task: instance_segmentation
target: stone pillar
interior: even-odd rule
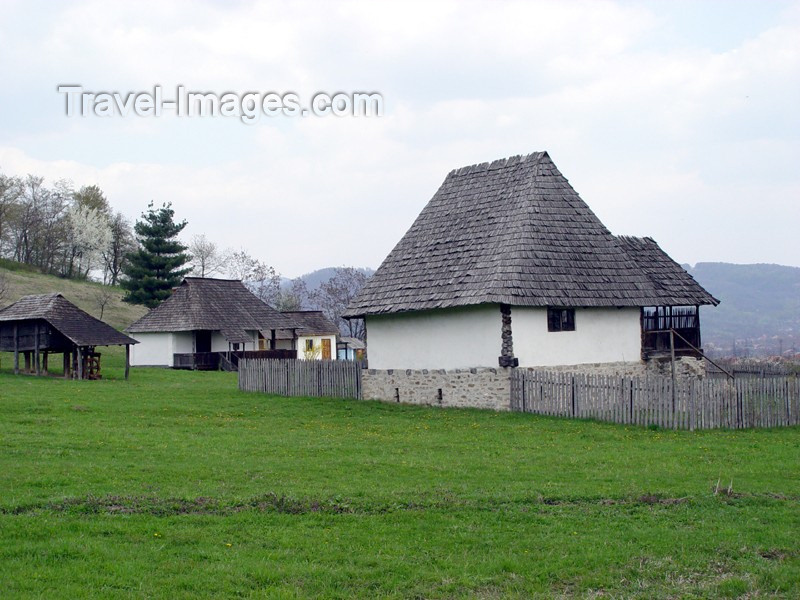
[[[501,354],[499,358],[499,366],[504,367],[517,367],[519,363],[518,359],[514,357],[513,348],[513,342],[511,322],[511,306],[506,304],[501,304],[500,307],[502,323],[501,334]]]

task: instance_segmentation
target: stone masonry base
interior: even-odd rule
[[[512,368],[475,368],[459,370],[380,370],[370,369],[362,372],[362,393],[364,398],[394,402],[447,407],[468,407],[489,409],[503,411],[510,409],[510,384]]]
[[[397,369],[383,370],[369,369],[362,372],[362,394],[365,399],[444,407],[480,408],[501,411],[510,410],[512,368],[473,368],[450,370],[411,370]],[[651,374],[669,377],[671,373],[670,361],[651,361],[646,362],[589,364],[554,367],[530,368],[534,370],[570,372],[597,375],[614,375],[628,377],[639,377]],[[702,377],[706,374],[704,362],[693,358],[681,358],[676,361],[676,374],[680,377]]]

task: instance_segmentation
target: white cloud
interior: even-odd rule
[[[796,238],[800,133],[795,108],[800,102],[800,9],[790,7],[757,32],[721,49],[699,37],[671,42],[671,30],[681,25],[680,16],[660,12],[657,6],[611,2],[267,3],[117,5],[90,1],[50,10],[35,31],[10,25],[32,10],[22,2],[9,8],[13,19],[0,25],[0,51],[14,59],[0,68],[11,92],[14,112],[0,115],[0,130],[5,131],[0,166],[7,173],[33,172],[103,187],[114,205],[135,218],[150,200],[173,202],[179,216],[190,220],[189,233],[204,232],[223,245],[244,246],[292,276],[328,264],[377,265],[410,224],[451,168],[545,148],[584,198],[613,231],[654,236],[680,260],[769,261],[800,265]],[[68,81],[100,87],[183,83],[212,90],[300,91],[376,89],[385,95],[387,115],[379,119],[278,119],[247,127],[235,121],[156,119],[69,120],[62,116],[54,85]],[[30,110],[23,102],[26,93],[37,97]],[[753,210],[754,198],[771,212]]]

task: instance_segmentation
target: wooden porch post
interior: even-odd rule
[[[34,361],[35,373],[37,376],[41,374],[40,361],[39,334],[39,324],[37,321],[34,326]]]
[[[15,323],[13,327],[14,339],[14,374],[17,375],[19,374],[19,350],[18,329],[18,325]]]
[[[130,360],[130,344],[125,344],[125,380],[129,380]]]
[[[672,409],[674,414],[676,403],[676,380],[675,351],[674,330],[670,327],[670,336],[671,358],[671,367],[672,389]]]
[[[270,333],[270,350],[275,350],[276,348],[276,330],[271,328]]]
[[[700,319],[699,315],[700,305],[696,305],[696,310],[695,323],[697,334],[697,347],[702,349],[702,341],[700,323]]]
[[[70,372],[70,365],[71,351],[65,350],[63,354],[63,375],[64,379],[68,379]]]
[[[42,370],[45,375],[49,374],[48,373],[49,359],[48,361],[49,354],[47,350],[45,350],[44,352],[43,350],[42,361]]]
[[[78,380],[83,379],[83,355],[81,346],[76,346],[77,362],[77,376]]]

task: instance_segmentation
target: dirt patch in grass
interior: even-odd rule
[[[428,501],[389,502],[354,500],[338,498],[300,498],[274,493],[267,493],[244,501],[224,500],[209,497],[185,498],[163,498],[152,495],[114,495],[65,498],[60,500],[0,508],[0,514],[20,515],[46,512],[80,514],[143,514],[160,517],[180,515],[228,515],[245,512],[270,513],[301,515],[313,513],[375,515],[393,512],[407,512],[431,510],[464,509],[491,511],[506,510],[520,510],[524,512],[551,507],[600,506],[629,506],[644,505],[668,507],[682,505],[692,501],[691,497],[666,497],[655,494],[646,494],[631,498],[540,498],[516,501],[500,501],[496,499],[475,500],[471,501],[455,498],[432,498]],[[774,501],[784,501],[788,500],[769,497]],[[764,559],[773,556],[764,554]]]

